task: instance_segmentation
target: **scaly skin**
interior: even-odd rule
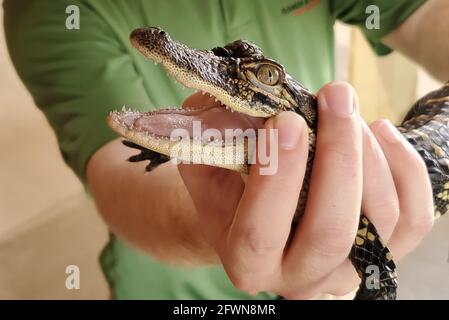
[[[316,96],[285,72],[284,67],[276,61],[265,58],[257,46],[247,41],[237,40],[223,47],[218,47],[211,50],[200,50],[192,49],[171,39],[167,33],[159,28],[141,28],[133,31],[130,37],[131,44],[146,57],[163,66],[170,76],[186,87],[196,89],[215,97],[225,107],[251,117],[269,118],[283,111],[293,111],[304,117],[309,129],[309,155],[306,172],[294,220],[298,222],[304,210],[315,151],[315,140],[318,117]],[[114,111],[108,116],[108,124],[119,134],[130,141],[123,142],[128,146],[141,150],[140,154],[130,158],[130,161],[150,160],[147,170],[151,170],[172,158],[221,167],[247,174],[249,148],[246,140],[218,141],[185,139],[175,140],[151,128],[145,121],[160,116],[168,115],[189,117],[203,110],[196,108],[191,110],[181,109],[167,109],[150,112],[137,112],[128,110]],[[398,128],[415,147],[426,162],[434,191],[436,218],[448,211],[449,187],[449,148],[445,142],[449,139],[449,83],[442,88],[431,93],[417,102],[412,108],[402,126]],[[362,281],[355,299],[369,299],[388,300],[395,299],[397,286],[395,267],[391,253],[368,218],[361,214],[358,232],[349,256]],[[367,278],[371,273],[367,268],[374,265],[378,268],[380,277],[368,289]],[[189,147],[187,154],[180,152],[183,147]],[[370,278],[368,283],[373,283]]]

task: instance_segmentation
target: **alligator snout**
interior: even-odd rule
[[[137,48],[142,47],[148,47],[160,44],[160,42],[167,42],[168,35],[165,31],[158,27],[144,27],[142,28],[138,28],[132,31],[129,38],[132,45]]]

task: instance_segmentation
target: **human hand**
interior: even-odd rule
[[[377,121],[369,128],[360,117],[357,98],[351,87],[343,83],[332,83],[323,87],[318,94],[319,112],[317,147],[307,204],[302,220],[289,240],[291,225],[304,175],[308,146],[308,134],[304,120],[295,113],[285,112],[266,122],[264,127],[278,129],[279,144],[277,173],[270,176],[259,174],[260,163],[252,164],[246,186],[242,180],[240,174],[219,168],[200,165],[180,165],[179,170],[195,204],[206,239],[215,248],[230,279],[237,288],[252,293],[260,291],[271,291],[289,299],[310,298],[320,293],[343,295],[353,290],[360,281],[347,257],[354,241],[361,209],[375,225],[397,259],[410,252],[431,228],[433,221],[432,193],[425,166],[419,155],[400,135],[392,125],[385,121]]]

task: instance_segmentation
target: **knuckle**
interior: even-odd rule
[[[348,224],[340,223],[336,223],[335,225],[322,229],[321,233],[313,237],[310,242],[310,248],[313,253],[318,259],[326,261],[327,259],[334,258],[344,258],[348,255],[350,251],[356,234],[352,232],[348,232]]]
[[[397,197],[390,197],[382,201],[376,201],[370,205],[369,209],[363,210],[367,213],[374,224],[379,231],[388,230],[393,231],[394,227],[397,223],[399,219],[400,215],[400,209],[399,202]]]
[[[348,295],[352,293],[355,293],[356,287],[357,289],[357,284],[353,285],[354,284],[344,284],[339,287],[334,288],[330,290],[329,289],[329,294],[336,296],[341,297]]]
[[[421,230],[423,233],[424,234],[428,234],[432,229],[434,225],[434,218],[433,216],[430,218],[426,219],[423,225]]]
[[[418,235],[423,236],[427,235],[432,229],[434,224],[434,221],[433,212],[432,215],[427,214],[422,217],[417,217],[413,219],[409,219],[408,223],[409,229],[413,233]]]
[[[242,232],[243,239],[241,239],[244,247],[253,255],[263,257],[269,255],[275,254],[281,250],[282,246],[279,242],[268,234],[264,232],[262,232],[256,228],[248,228]]]
[[[354,286],[342,285],[342,286],[329,290],[329,294],[334,295],[332,296],[342,297],[347,295],[355,291],[356,286]]]
[[[252,294],[264,290],[269,280],[275,276],[279,267],[278,262],[282,257],[283,247],[275,238],[269,236],[259,228],[245,228],[238,231],[238,235],[234,235],[224,255],[227,258],[222,260],[230,280],[237,289]]]
[[[230,277],[230,279],[234,286],[235,287],[240,291],[252,294],[261,291],[261,281],[254,281],[257,280],[252,277],[248,276],[239,275],[239,276]]]

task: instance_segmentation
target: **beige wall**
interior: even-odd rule
[[[386,118],[397,123],[415,100],[416,94],[417,69],[415,65],[404,57],[397,53],[394,53],[382,58],[379,58],[373,54],[372,50],[359,30],[351,29],[351,42],[349,80],[353,85],[359,94],[360,102],[362,109],[362,116],[369,122],[373,121],[380,118]]]
[[[85,195],[82,187],[72,172],[65,166],[59,153],[54,135],[41,112],[35,107],[31,98],[18,78],[8,57],[3,34],[3,14],[0,8],[0,185],[0,299],[65,298],[73,299],[86,298],[108,298],[108,290],[97,261],[98,252],[107,239],[107,230],[95,211],[92,204]],[[79,266],[81,275],[81,290],[66,290],[65,285],[65,267],[73,264]]]
[[[381,118],[386,118],[398,124],[402,118],[409,109],[412,103],[418,98],[432,90],[439,87],[441,83],[433,79],[424,70],[420,68],[410,60],[400,54],[395,52],[389,55],[380,58],[374,55],[370,47],[359,30],[353,28],[349,30],[351,34],[350,41],[348,81],[354,86],[359,95],[362,112],[363,117],[369,122]]]

